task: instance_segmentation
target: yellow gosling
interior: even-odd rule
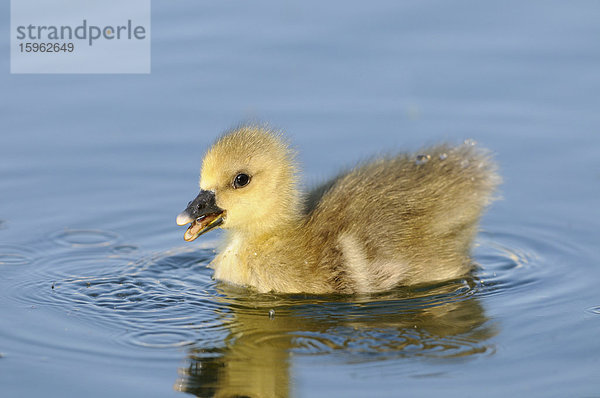
[[[427,148],[417,153],[385,157],[359,165],[304,195],[298,188],[299,178],[293,152],[280,134],[264,127],[250,125],[238,128],[222,136],[205,155],[201,170],[200,193],[177,218],[178,225],[191,224],[183,237],[189,242],[213,228],[224,228],[227,232],[225,244],[211,264],[217,279],[239,285],[254,287],[260,292],[303,293],[370,293],[388,290],[396,286],[442,281],[464,276],[472,269],[469,252],[482,211],[491,202],[493,191],[500,181],[495,165],[485,151],[469,143],[454,147],[443,145]]]

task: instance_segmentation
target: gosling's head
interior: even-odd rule
[[[257,234],[267,232],[280,225],[291,222],[299,213],[299,197],[296,187],[296,170],[293,153],[279,134],[263,127],[251,126],[243,126],[224,135],[205,154],[202,165],[200,180],[200,193],[177,218],[177,224],[182,225],[191,224],[184,236],[185,240],[192,241],[202,234],[216,227]]]

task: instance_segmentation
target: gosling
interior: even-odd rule
[[[360,294],[387,291],[397,286],[446,281],[466,275],[473,269],[469,254],[481,213],[490,202],[500,179],[486,151],[468,143],[454,147],[443,145],[431,147],[416,154],[405,154],[377,159],[357,166],[303,196],[298,187],[298,171],[294,154],[280,133],[258,126],[243,126],[223,135],[206,153],[202,163],[199,194],[177,218],[177,225],[191,224],[183,236],[186,241],[193,241],[199,236],[217,227],[226,229],[226,241],[211,264],[216,279],[239,285],[253,287],[260,292],[323,294],[327,293]]]

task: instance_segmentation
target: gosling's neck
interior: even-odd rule
[[[228,240],[234,240],[242,243],[251,244],[271,239],[284,239],[293,233],[297,231],[302,224],[306,216],[302,214],[300,205],[293,204],[289,207],[270,212],[267,216],[262,219],[234,228],[228,230]]]
[[[291,279],[298,279],[297,270],[288,267],[284,276],[272,268],[277,268],[284,259],[293,264],[298,263],[294,259],[299,251],[295,249],[298,244],[303,217],[299,207],[294,206],[287,209],[277,217],[274,215],[263,222],[256,222],[240,228],[232,228],[227,230],[226,241],[212,265],[215,270],[214,278],[239,285],[247,285],[255,287],[259,292],[266,292],[274,290],[285,290],[294,291],[289,285]]]

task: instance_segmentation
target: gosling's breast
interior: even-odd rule
[[[250,271],[243,256],[241,255],[242,239],[234,237],[228,241],[226,245],[215,258],[211,263],[211,265],[214,269],[214,278],[220,280],[226,281],[234,284],[243,286],[251,284],[251,278]]]

